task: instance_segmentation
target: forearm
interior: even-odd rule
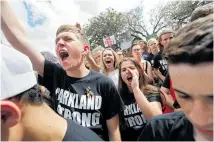
[[[108,120],[107,119],[107,124],[109,139],[111,141],[121,141],[121,138],[119,128],[119,116],[118,114],[116,115],[112,118]]]
[[[5,22],[7,26],[11,28],[9,29],[16,29],[17,33],[19,32],[19,34],[25,35],[26,33],[25,34],[25,29],[24,27],[17,18],[9,6],[8,2],[6,1],[1,1],[1,22],[4,22],[0,24],[5,24]]]
[[[109,133],[109,140],[112,141],[121,141],[121,138],[119,129],[118,127],[118,131],[117,129],[114,133]]]
[[[160,73],[162,72],[160,72],[156,69],[155,68],[154,72],[158,78],[160,78],[163,82],[165,79],[165,77]]]
[[[151,83],[149,84],[153,83],[153,79],[150,77],[149,76],[149,75],[144,72],[144,75],[148,83]]]
[[[135,88],[134,90],[133,88],[133,94],[134,92],[135,99],[141,110],[145,116],[147,120],[149,120],[154,116],[161,114],[161,110],[156,109],[158,108],[153,107],[147,99],[139,88]]]
[[[25,31],[23,27],[19,21],[9,7],[10,6],[6,3],[8,2],[1,2],[2,6],[1,21],[1,29],[9,43],[13,46],[12,47],[16,49],[29,57],[34,67],[38,73],[42,76],[43,76],[44,64],[44,57],[36,50],[35,50],[27,39],[26,34],[25,36]]]

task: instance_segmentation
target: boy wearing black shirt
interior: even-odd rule
[[[213,72],[213,13],[207,16],[194,21],[195,22],[190,23],[181,29],[176,33],[175,37],[169,44],[164,53],[169,59],[169,70],[170,76],[173,81],[173,86],[176,93],[176,98],[182,109],[184,113],[180,112],[170,113],[172,114],[161,115],[153,118],[144,129],[139,139],[141,141],[145,140],[154,141],[177,141],[181,140],[186,141],[213,141]]]
[[[42,97],[42,92],[40,87],[37,83],[36,77],[29,59],[25,56],[12,48],[2,47],[2,55],[0,59],[1,69],[2,70],[1,75],[2,82],[1,87],[2,91],[1,92],[0,105],[1,103],[1,140],[4,141],[102,141],[102,139],[95,133],[89,129],[80,125],[76,124],[73,120],[66,120],[57,114],[47,105]],[[13,55],[12,61],[9,55]],[[20,83],[20,78],[24,82]]]
[[[167,61],[163,55],[162,56],[162,52],[167,45],[169,41],[173,38],[173,32],[169,30],[163,30],[159,35],[158,42],[159,40],[159,46],[160,52],[154,56],[154,62],[153,66],[154,68],[154,72],[157,76],[158,77],[159,77],[163,82],[167,73],[168,68],[167,65]]]
[[[90,71],[85,67],[84,60],[90,49],[88,45],[89,43],[79,24],[73,25],[63,25],[58,28],[56,35],[56,54],[61,65],[61,67],[48,61],[43,57],[41,53],[35,50],[26,38],[24,29],[7,5],[5,6],[2,15],[2,30],[5,36],[13,47],[28,56],[32,63],[34,68],[43,79],[45,87],[56,95],[52,95],[55,111],[65,118],[74,120],[77,123],[83,126],[88,127],[94,131],[104,139],[107,140],[120,140],[119,121],[118,113],[123,109],[123,104],[121,99],[114,84],[111,80],[97,72]]]

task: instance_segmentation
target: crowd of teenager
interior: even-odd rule
[[[1,29],[6,38],[13,48],[7,47],[1,47],[2,54],[1,59],[1,140],[6,141],[51,141],[138,141],[213,141],[213,40],[213,5],[211,4],[199,7],[192,13],[190,22],[186,25],[177,31],[173,31],[166,29],[162,30],[157,36],[152,38],[147,41],[142,39],[137,38],[133,39],[131,46],[128,50],[119,50],[115,51],[109,47],[105,48],[100,45],[91,51],[89,42],[83,30],[79,24],[73,25],[62,25],[57,29],[55,42],[56,46],[55,50],[57,58],[48,52],[38,52],[32,43],[28,40],[25,29],[10,8],[6,1],[1,1]]]

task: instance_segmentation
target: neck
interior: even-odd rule
[[[130,93],[133,93],[133,90],[131,86],[127,86]]]
[[[74,69],[66,71],[67,75],[71,77],[77,78],[81,78],[86,76],[89,72],[89,71],[85,66],[83,63],[78,69]]]
[[[42,106],[27,106],[25,113],[27,115],[26,118],[22,118],[25,119],[26,119],[23,124],[24,126],[24,136],[23,140],[26,141],[54,141],[52,140],[58,141],[62,141],[66,132],[67,128],[67,121],[54,112],[50,107],[45,104],[40,105]],[[39,118],[38,116],[39,113]],[[33,127],[28,127],[31,126]]]
[[[139,56],[138,57],[137,55],[136,60],[140,63],[142,58]]]
[[[112,68],[108,68],[106,69],[107,73],[109,73],[115,70],[113,66]]]

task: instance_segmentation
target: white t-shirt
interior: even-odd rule
[[[112,79],[116,87],[118,88],[119,74],[119,70],[117,69],[113,71],[108,74],[108,77]],[[100,72],[101,73],[103,73],[102,69]]]

